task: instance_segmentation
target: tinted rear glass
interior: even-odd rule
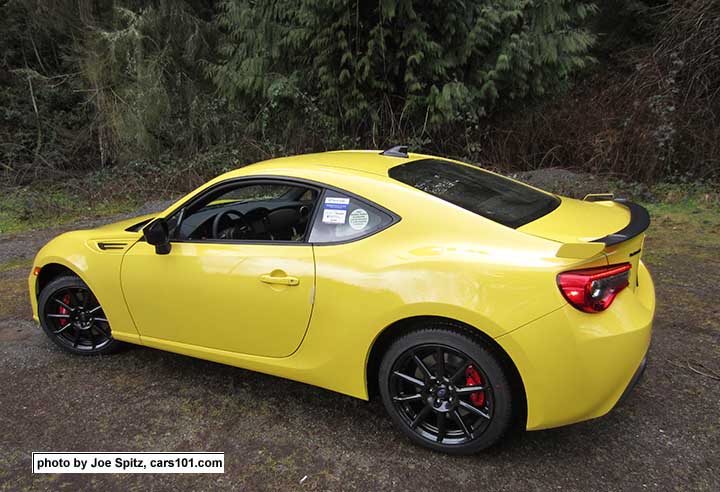
[[[389,172],[390,177],[477,214],[509,227],[517,228],[547,214],[559,205],[560,200],[552,195],[541,192],[522,184],[477,168],[466,166],[443,160],[428,159],[408,163],[391,168]]]

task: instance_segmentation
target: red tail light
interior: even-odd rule
[[[623,264],[565,272],[558,275],[557,282],[561,292],[571,305],[580,310],[590,313],[601,312],[609,307],[619,292],[629,285],[629,272],[632,266],[628,263]]]

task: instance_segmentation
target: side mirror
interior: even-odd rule
[[[144,237],[148,244],[154,245],[156,254],[164,255],[170,253],[171,249],[169,238],[169,228],[167,222],[163,217],[155,220],[145,227],[143,230]]]

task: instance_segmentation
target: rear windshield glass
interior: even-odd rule
[[[517,228],[547,214],[559,205],[559,199],[549,194],[541,192],[522,184],[475,167],[466,166],[443,160],[428,159],[408,163],[391,168],[389,172],[390,177],[477,214],[509,227]]]

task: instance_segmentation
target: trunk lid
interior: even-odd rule
[[[517,229],[525,233],[566,244],[599,243],[604,245],[604,252],[609,265],[629,262],[632,266],[629,279],[631,289],[635,290],[638,284],[638,269],[646,230],[649,225],[649,216],[646,210],[638,205],[629,202],[608,200],[592,202],[562,197],[560,206],[548,214]]]
[[[645,234],[641,233],[639,235],[613,246],[606,247],[605,253],[608,260],[608,264],[615,264],[629,262],[632,266],[629,277],[629,288],[634,291],[638,285],[638,280],[639,262],[641,257]]]
[[[570,198],[561,197],[561,205],[546,215],[519,228],[518,231],[563,243],[591,242],[622,230],[630,221],[630,210],[616,201],[588,202]]]

